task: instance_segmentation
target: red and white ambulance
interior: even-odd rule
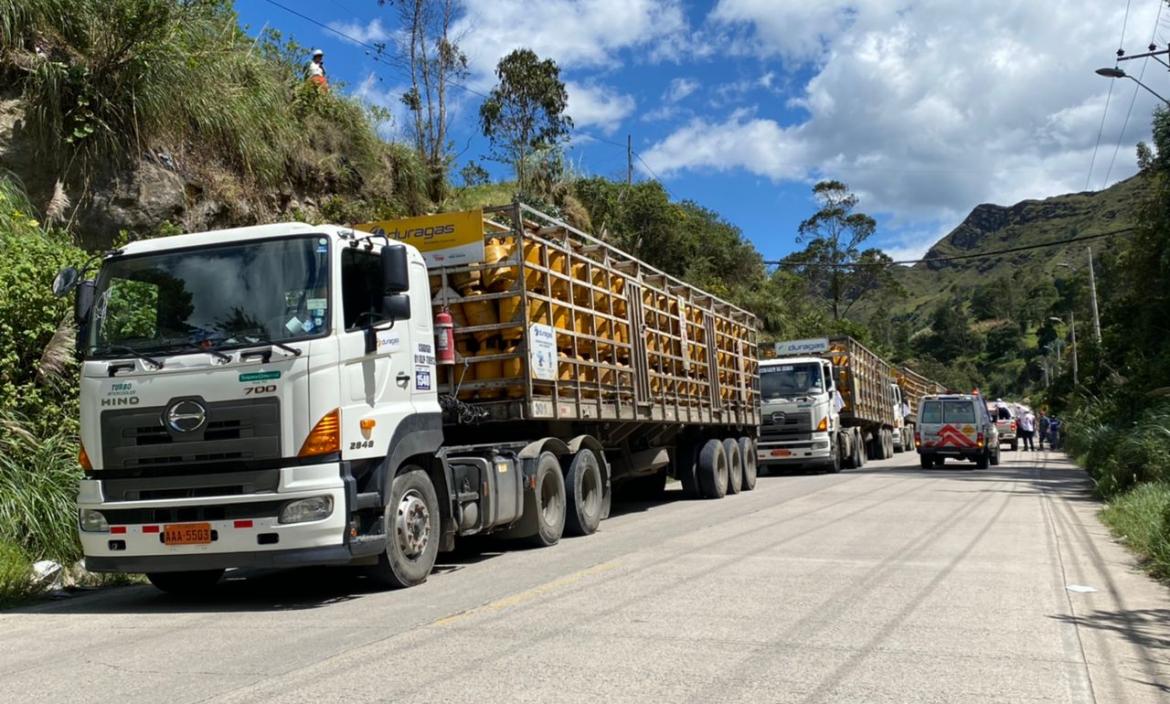
[[[915,430],[915,444],[923,468],[941,467],[947,458],[974,461],[978,470],[1000,463],[1000,442],[996,424],[989,414],[984,400],[978,395],[956,394],[952,395],[933,395],[924,397],[919,404],[919,413]]]

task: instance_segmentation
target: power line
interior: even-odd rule
[[[1109,163],[1102,188],[1108,187],[1109,177],[1122,144],[1129,120],[1135,105],[1140,85],[1149,61],[1147,56],[1143,61],[1139,74],[1121,130],[1115,149]],[[1151,34],[1151,48],[1156,36],[1164,0],[1156,0],[1157,6],[1157,12],[1154,25],[1154,29]]]
[[[1007,254],[1064,245],[1093,240],[1134,232],[1137,228],[1127,227],[1095,234],[1075,237],[1059,240],[996,250],[987,252],[948,256],[944,257],[933,257],[910,260],[890,261],[888,265],[909,265],[921,263],[932,263],[987,258]],[[816,264],[815,266],[827,268],[850,268],[858,265],[857,264]],[[784,260],[771,260],[763,263],[770,266],[786,266]]]
[[[1108,112],[1114,82],[1110,80],[1102,116],[1090,161],[1086,182],[1084,190],[1089,190],[1096,156],[1099,149]],[[1119,42],[1118,56],[1122,56],[1125,35],[1128,22],[1128,17],[1132,0],[1127,0],[1121,35]],[[1158,0],[1159,4],[1163,0]]]

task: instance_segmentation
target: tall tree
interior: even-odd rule
[[[840,181],[830,180],[817,183],[812,189],[821,209],[800,224],[797,242],[806,243],[806,248],[787,257],[783,263],[783,267],[805,276],[815,293],[828,301],[834,320],[840,320],[861,297],[880,286],[898,286],[889,271],[892,260],[877,248],[862,249],[861,245],[875,233],[876,221],[868,215],[855,211],[859,199]]]
[[[571,118],[564,114],[569,98],[558,67],[552,59],[541,60],[531,49],[517,49],[501,59],[496,69],[498,82],[480,108],[480,119],[483,133],[491,143],[493,159],[514,165],[519,188],[523,189],[526,182],[526,161],[537,151],[554,147],[567,138],[573,125]]]
[[[448,90],[451,84],[465,77],[468,72],[468,60],[451,34],[451,27],[461,7],[460,0],[379,0],[379,5],[389,5],[396,11],[403,34],[401,49],[409,69],[410,87],[402,96],[402,101],[411,112],[412,121],[409,127],[419,159],[428,168],[428,194],[435,203],[441,202],[446,195],[447,175],[452,159],[448,131]]]

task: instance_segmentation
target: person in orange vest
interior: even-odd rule
[[[307,67],[308,80],[324,90],[328,90],[328,86],[323,63],[324,51],[317,49],[312,52],[311,59]]]

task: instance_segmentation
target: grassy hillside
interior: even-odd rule
[[[926,259],[976,254],[1085,236],[1133,226],[1137,216],[1137,205],[1149,191],[1148,179],[1136,176],[1102,191],[1067,194],[1040,200],[1025,200],[1011,206],[985,204],[977,206],[958,227],[932,247],[925,255]],[[1025,295],[1035,284],[1069,277],[1071,271],[1084,268],[1086,244],[1071,244],[970,260],[926,262],[909,267],[900,267],[896,274],[907,295],[895,308],[895,315],[909,315],[916,321],[924,320],[936,306],[956,296],[969,297],[974,290],[992,283],[1012,289],[1017,295]],[[1104,261],[1116,244],[1111,238],[1088,242]],[[1061,267],[1062,263],[1072,264],[1073,268]]]

